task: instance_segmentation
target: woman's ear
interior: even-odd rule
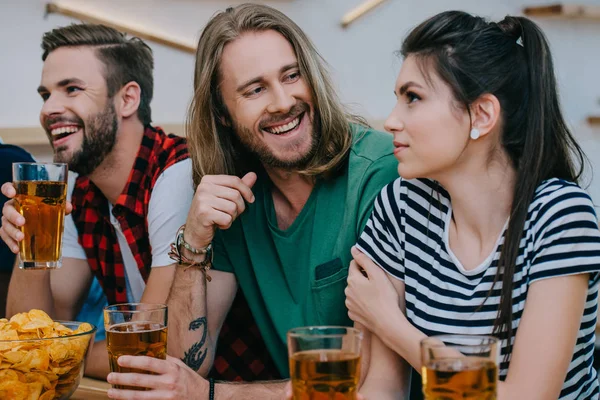
[[[498,98],[492,94],[487,93],[480,96],[471,106],[471,128],[478,131],[478,137],[483,137],[492,131],[497,125],[500,119],[501,107]]]

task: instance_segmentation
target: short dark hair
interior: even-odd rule
[[[44,61],[51,52],[62,47],[87,46],[96,47],[97,58],[106,66],[105,77],[109,97],[111,97],[128,82],[136,81],[141,89],[141,96],[137,116],[144,125],[151,123],[151,110],[150,105],[153,94],[153,56],[152,51],[148,45],[140,39],[136,37],[127,38],[125,34],[105,25],[93,24],[73,24],[68,26],[54,29],[44,34],[41,46],[43,50],[42,60]]]

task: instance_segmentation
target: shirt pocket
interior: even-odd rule
[[[322,325],[332,325],[351,326],[353,322],[349,319],[347,309],[345,306],[345,297],[344,290],[347,284],[348,267],[344,267],[340,259],[335,259],[320,265],[315,268],[315,274],[311,283],[311,287],[318,323]]]

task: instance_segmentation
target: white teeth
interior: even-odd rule
[[[280,133],[288,131],[293,129],[299,124],[300,120],[301,119],[297,117],[292,121],[285,125],[275,127],[271,128],[267,128],[267,130],[271,133],[279,134]]]
[[[54,135],[59,135],[67,133],[76,133],[79,128],[75,126],[71,126],[67,127],[62,127],[51,130],[51,134]]]

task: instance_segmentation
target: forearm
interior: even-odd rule
[[[31,271],[20,270],[15,266],[11,279],[8,291],[7,306],[7,315],[11,316],[17,313],[26,312],[32,309],[39,309],[44,311],[54,318],[56,318],[53,298],[50,283],[50,271],[41,271],[37,270]]]
[[[379,336],[383,343],[398,354],[412,366],[416,371],[421,371],[421,366],[420,341],[428,337],[416,328],[404,317],[399,315],[391,317],[387,320],[386,326],[377,331],[382,333]]]
[[[215,399],[224,400],[235,400],[239,399],[252,400],[281,400],[285,398],[285,388],[288,381],[283,381],[264,382],[248,383],[215,383]]]
[[[191,368],[203,376],[207,375],[211,367],[213,355],[213,344],[208,331],[206,297],[206,280],[204,271],[194,267],[187,268],[178,266],[176,270],[174,279],[167,302],[169,309],[172,310],[169,316],[168,343],[168,355],[179,358]]]
[[[91,352],[88,356],[86,362],[85,371],[85,375],[91,377],[103,380],[105,380],[110,370],[108,359],[108,354],[105,340],[93,343],[91,350]]]

